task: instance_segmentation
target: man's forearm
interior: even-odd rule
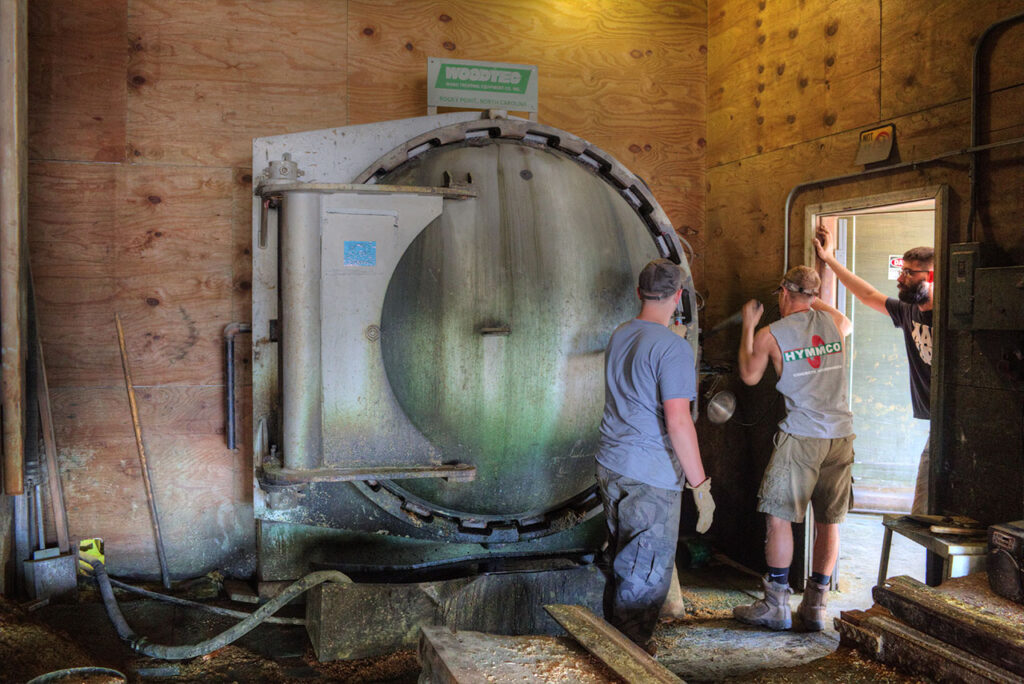
[[[685,475],[685,479],[693,486],[698,485],[705,480],[706,476],[701,457],[695,427],[691,419],[669,429],[669,438],[676,457]]]
[[[744,325],[741,332],[741,338],[738,356],[738,362],[741,379],[747,384],[755,384],[760,378],[753,379],[754,371],[752,367],[752,361],[754,354],[754,325],[748,326]]]

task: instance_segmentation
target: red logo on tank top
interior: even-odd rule
[[[820,368],[822,360],[820,356],[815,356],[808,358],[808,362],[811,366],[811,367],[816,369]],[[818,335],[814,335],[812,338],[812,346],[817,347],[824,344],[824,340]]]

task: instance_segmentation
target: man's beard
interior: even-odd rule
[[[922,281],[913,286],[905,287],[898,285],[898,297],[901,302],[915,305],[919,305],[927,302],[929,294],[926,280]]]

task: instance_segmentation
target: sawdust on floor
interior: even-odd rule
[[[1024,606],[996,594],[991,590],[987,572],[977,572],[966,576],[947,580],[934,589],[950,598],[955,605],[1005,620],[1024,633]]]
[[[23,682],[41,675],[72,667],[100,666],[89,653],[76,644],[70,636],[30,621],[27,612],[8,600],[0,597],[0,661],[3,665],[3,681]]]

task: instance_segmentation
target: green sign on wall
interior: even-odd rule
[[[532,112],[538,111],[537,66],[437,58],[428,58],[428,106],[510,110]]]

